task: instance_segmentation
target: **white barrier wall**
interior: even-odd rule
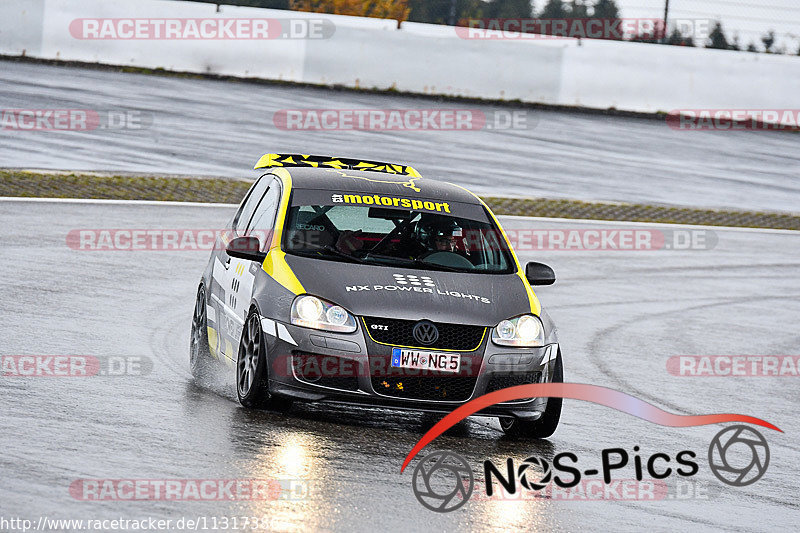
[[[312,83],[473,97],[648,112],[704,108],[759,109],[800,108],[800,58],[795,57],[593,40],[551,39],[486,41],[460,38],[452,27],[406,23],[398,30],[396,21],[227,6],[202,3],[159,0],[116,1],[110,0],[1,0],[0,5],[0,54],[67,60]],[[328,39],[212,40],[81,40],[70,35],[69,24],[78,18],[217,18],[315,18],[333,22],[336,32]]]

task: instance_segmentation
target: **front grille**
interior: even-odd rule
[[[340,359],[334,356],[326,356],[301,352],[293,352],[293,366],[295,374],[299,380],[310,384],[347,391],[357,391],[359,387],[357,373],[355,365],[339,365]]]
[[[515,386],[528,384],[539,383],[543,373],[538,372],[512,373],[502,373],[492,375],[487,386],[486,393],[492,392]],[[530,400],[534,398],[524,398],[513,401],[517,402],[522,402]]]
[[[476,383],[476,377],[430,376],[404,377],[372,377],[372,384],[375,391],[379,394],[405,399],[413,399],[435,401],[465,401],[471,397]]]
[[[486,328],[482,326],[475,326],[434,322],[439,332],[439,339],[434,343],[427,346],[421,346],[419,342],[414,339],[413,328],[419,321],[371,317],[363,317],[365,326],[371,338],[377,343],[395,346],[402,346],[417,347],[423,349],[440,349],[458,351],[473,351],[478,349],[482,342]]]

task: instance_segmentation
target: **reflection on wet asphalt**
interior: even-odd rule
[[[582,468],[598,467],[603,448],[641,446],[641,455],[697,450],[702,468],[696,478],[710,487],[708,499],[653,501],[470,501],[460,510],[442,516],[425,510],[411,494],[411,469],[400,475],[402,460],[437,417],[401,411],[344,406],[302,405],[286,413],[246,410],[236,403],[231,379],[195,386],[188,372],[188,340],[194,292],[209,252],[88,252],[69,249],[64,240],[74,228],[204,228],[221,226],[231,216],[228,208],[0,201],[0,225],[5,228],[2,248],[3,354],[75,354],[145,358],[153,362],[152,372],[144,376],[67,378],[0,378],[3,413],[0,417],[0,514],[39,518],[180,518],[250,516],[268,518],[272,530],[422,531],[593,530],[640,530],[646,524],[657,530],[786,530],[800,518],[798,509],[797,378],[686,378],[666,373],[667,357],[684,354],[798,354],[800,306],[798,234],[715,230],[720,240],[713,250],[626,252],[520,252],[522,261],[537,259],[554,266],[559,282],[536,291],[560,328],[567,380],[618,388],[678,414],[739,412],[763,418],[783,428],[784,434],[763,430],[773,454],[764,479],[743,489],[721,485],[704,464],[709,442],[722,426],[681,429],[661,427],[595,404],[566,400],[561,427],[550,441],[526,442],[504,438],[495,418],[475,418],[459,424],[425,450],[449,449],[466,456],[481,482],[485,458],[502,465],[506,458],[551,457],[566,450],[579,456]],[[279,501],[82,501],[70,495],[70,484],[80,479],[293,479],[301,499]],[[565,223],[503,219],[507,229],[575,227]]]

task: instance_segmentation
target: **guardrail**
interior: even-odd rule
[[[405,22],[399,30],[396,21],[185,2],[156,0],[121,3],[98,0],[4,0],[0,5],[0,54],[96,63],[359,88],[394,89],[403,92],[455,96],[654,113],[685,109],[784,109],[797,107],[796,95],[800,93],[800,70],[797,57],[587,39],[495,40],[463,39],[453,27]],[[89,27],[89,37],[79,20],[132,20],[196,19],[214,21],[232,19],[267,20],[283,32],[230,39],[102,38],[102,25]],[[312,21],[319,33],[311,38],[301,35]],[[286,25],[287,18],[296,21],[296,34]]]

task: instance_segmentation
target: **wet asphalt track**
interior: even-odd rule
[[[788,531],[799,524],[798,378],[686,378],[666,373],[667,357],[682,354],[798,354],[800,309],[800,234],[717,230],[718,244],[713,250],[628,252],[521,252],[521,260],[542,260],[554,266],[560,281],[537,292],[559,326],[568,380],[618,388],[678,414],[738,412],[764,418],[785,430],[784,435],[764,429],[773,455],[766,477],[746,488],[730,488],[716,481],[703,459],[710,441],[722,425],[672,430],[593,404],[567,400],[560,429],[549,442],[523,442],[504,439],[494,418],[470,419],[436,441],[434,447],[459,451],[478,470],[482,461],[575,452],[585,467],[598,466],[601,448],[641,446],[644,454],[694,449],[701,456],[698,479],[708,498],[651,502],[578,501],[472,502],[454,513],[439,516],[422,508],[411,493],[411,471],[399,472],[403,458],[433,421],[417,414],[347,407],[298,407],[288,414],[244,410],[234,399],[232,387],[194,386],[187,369],[189,325],[196,285],[209,252],[86,252],[66,247],[66,233],[77,228],[219,228],[230,216],[231,208],[1,201],[2,258],[2,354],[76,354],[141,357],[153,364],[146,376],[73,378],[0,378],[0,513],[3,517],[104,518],[268,516],[274,530],[395,531],[537,530]],[[82,502],[70,496],[69,485],[78,478],[278,478],[310,480],[308,499],[297,501],[241,502]],[[587,228],[579,224],[505,219],[506,228]]]
[[[143,130],[76,132],[14,132],[0,130],[0,167],[136,171],[250,177],[248,170],[264,152],[315,153],[403,162],[417,167],[425,176],[459,182],[479,192],[502,194],[768,210],[797,211],[800,204],[800,135],[757,132],[674,132],[661,120],[598,116],[554,111],[531,111],[522,130],[440,131],[282,131],[273,124],[273,113],[287,109],[364,109],[441,108],[478,109],[491,117],[515,108],[463,103],[441,103],[435,99],[342,92],[323,89],[172,78],[0,61],[0,109],[53,109],[136,110],[153,125]]]

